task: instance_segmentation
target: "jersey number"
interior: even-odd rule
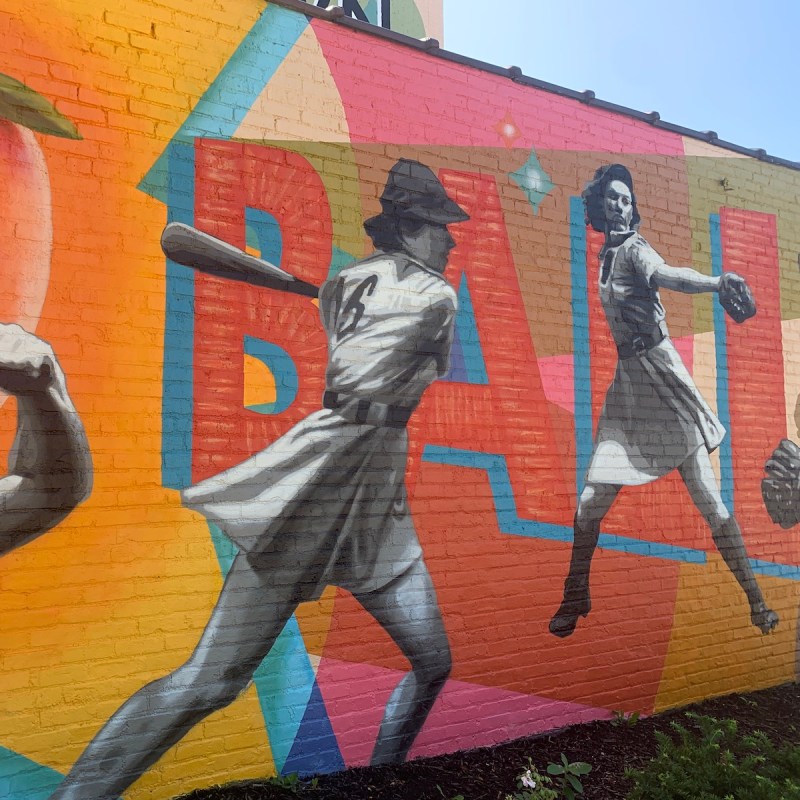
[[[371,297],[378,282],[378,275],[371,275],[359,284],[352,293],[342,309],[344,282],[337,283],[335,298],[336,315],[337,323],[341,316],[346,317],[352,314],[352,319],[344,326],[339,329],[337,336],[339,340],[355,330],[364,313],[365,307],[362,301],[364,294]]]

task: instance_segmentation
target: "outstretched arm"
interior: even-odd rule
[[[691,268],[685,267],[673,267],[666,264],[660,264],[653,272],[652,281],[660,288],[664,288],[684,293],[718,292],[720,287],[720,276],[714,277],[705,275]]]
[[[52,349],[47,343],[16,325],[0,325],[0,389],[17,397],[17,433],[9,458],[9,473],[0,479],[0,556],[28,542],[53,527],[90,494],[92,480],[92,463],[84,427],[68,394],[64,375]]]

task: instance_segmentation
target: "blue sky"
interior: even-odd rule
[[[713,130],[725,140],[800,162],[800,0],[727,0],[675,0],[627,4],[596,0],[444,0],[444,47],[450,50],[502,66],[517,65],[528,75],[577,90],[592,89],[599,98],[643,111],[657,110],[664,120],[699,130]]]

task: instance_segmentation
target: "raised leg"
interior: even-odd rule
[[[286,597],[286,585],[275,587],[274,576],[252,566],[239,554],[232,565],[215,608],[196,648],[187,662],[170,674],[145,686],[124,703],[89,744],[50,800],[114,800],[203,718],[233,701],[247,685],[256,669],[269,650],[296,606],[296,601]]]
[[[357,596],[358,600],[390,635],[410,663],[411,669],[394,690],[386,706],[371,760],[372,765],[403,762],[451,671],[450,649],[432,581],[424,563],[421,559],[414,567],[381,591]]]
[[[568,576],[565,581],[562,602],[550,622],[549,629],[553,635],[563,638],[570,635],[574,632],[579,616],[586,617],[591,609],[589,578],[592,559],[597,546],[601,522],[610,509],[620,489],[618,485],[602,484],[587,484],[580,497],[574,521],[574,536]]]
[[[723,503],[707,450],[701,447],[679,467],[680,473],[695,504],[711,528],[713,540],[727,566],[743,590],[750,606],[752,624],[766,634],[770,632],[779,622],[779,616],[767,606],[750,564],[739,525]]]

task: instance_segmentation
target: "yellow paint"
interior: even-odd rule
[[[277,398],[277,393],[275,377],[271,371],[260,359],[244,354],[244,405],[248,407],[275,402]]]
[[[698,701],[706,697],[750,690],[754,687],[766,687],[794,679],[794,659],[797,625],[797,583],[758,576],[767,604],[779,613],[782,622],[771,634],[764,636],[750,623],[749,608],[743,593],[720,557],[710,552],[707,565],[682,564],[675,606],[674,624],[654,711],[658,711]]]
[[[301,604],[296,611],[296,618],[308,652],[317,656],[323,656],[325,643],[329,632],[337,589],[329,585],[323,593],[319,600],[315,602]],[[315,671],[318,664],[318,660],[314,665]]]
[[[211,716],[193,729],[152,768],[125,793],[125,800],[165,800],[196,789],[230,781],[263,777],[275,772],[274,765],[256,692],[252,685],[235,703]]]
[[[313,29],[309,26],[305,29],[264,90],[245,116],[236,133],[236,138],[258,141],[312,141],[349,142],[349,129],[340,96]]]

